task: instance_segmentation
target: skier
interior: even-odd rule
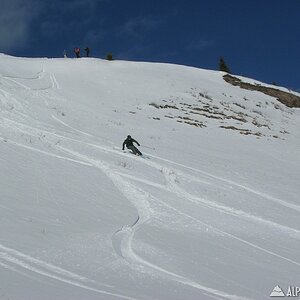
[[[89,47],[87,47],[84,49],[86,52],[86,57],[89,57],[90,51]]]
[[[126,144],[126,147],[132,151],[134,155],[140,155],[141,157],[142,153],[133,145],[134,141],[139,147],[141,145],[129,135],[128,135],[126,139],[124,140],[122,149],[123,151]]]
[[[76,47],[74,50],[75,53],[77,58],[80,58],[80,48]]]

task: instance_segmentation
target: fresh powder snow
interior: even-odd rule
[[[0,54],[0,232],[0,299],[10,300],[155,299],[269,299],[274,288],[300,284],[300,184],[300,109],[285,106],[274,97],[232,85],[224,80],[222,72],[168,64],[102,60],[93,58],[72,59],[18,58]],[[122,152],[122,143],[129,134],[141,144],[142,157],[133,155],[127,150]],[[264,84],[248,78],[238,77],[243,81],[255,84]],[[300,95],[286,89],[275,87],[296,96]]]

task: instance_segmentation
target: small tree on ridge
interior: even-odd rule
[[[222,71],[226,72],[227,73],[231,73],[231,72],[228,66],[227,66],[223,57],[221,57],[219,61],[219,70]]]

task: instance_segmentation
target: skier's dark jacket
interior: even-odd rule
[[[137,141],[132,138],[130,137],[132,136],[129,136],[124,140],[122,149],[124,150],[124,148],[125,144],[127,148],[131,146],[133,146],[134,141],[136,143],[137,143],[138,146],[140,146],[140,145]]]

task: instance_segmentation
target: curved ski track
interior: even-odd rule
[[[112,240],[113,246],[117,254],[118,254],[129,262],[134,269],[139,270],[141,266],[145,268],[148,267],[150,271],[153,270],[157,271],[168,278],[176,281],[180,283],[200,290],[210,297],[219,297],[227,299],[249,299],[244,297],[240,297],[236,295],[229,294],[200,284],[182,276],[167,270],[142,258],[134,252],[132,245],[133,238],[138,229],[144,224],[151,220],[153,213],[150,202],[150,198],[155,201],[156,198],[125,180],[117,173],[112,171],[109,165],[101,161],[93,159],[77,152],[60,146],[58,147],[82,160],[84,160],[102,170],[111,180],[114,184],[123,194],[136,208],[138,212],[137,220],[131,225],[125,225],[113,235]]]

